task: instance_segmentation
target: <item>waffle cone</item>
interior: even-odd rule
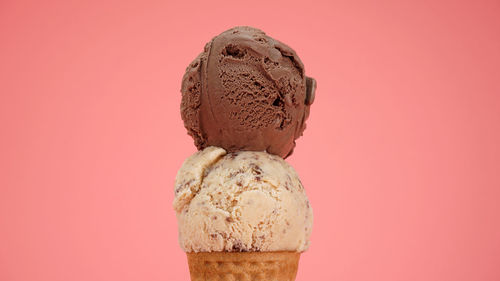
[[[300,254],[297,252],[206,252],[204,253],[187,253],[189,268],[191,277],[191,281],[294,281],[296,276]]]

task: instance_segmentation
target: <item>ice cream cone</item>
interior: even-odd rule
[[[295,281],[300,254],[308,249],[313,221],[313,213],[304,188],[296,172],[284,159],[293,152],[296,139],[302,136],[311,105],[314,101],[316,81],[305,75],[303,64],[293,49],[267,35],[261,30],[246,26],[240,26],[228,30],[213,38],[205,47],[203,51],[187,68],[182,81],[181,117],[188,132],[193,138],[199,151],[186,159],[177,174],[175,181],[175,198],[173,203],[178,223],[179,245],[187,254],[192,281]]]
[[[299,252],[292,252],[280,251],[278,252],[213,252],[187,253],[189,268],[191,277],[191,281],[294,281],[296,276],[300,254]]]

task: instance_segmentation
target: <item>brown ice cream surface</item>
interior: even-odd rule
[[[216,146],[224,148],[229,152],[244,150],[265,151],[285,158],[291,154],[295,146],[295,140],[301,136],[305,128],[305,122],[309,115],[309,108],[314,100],[315,80],[305,76],[303,63],[290,47],[268,36],[260,30],[250,27],[235,27],[224,32],[207,43],[203,51],[188,67],[182,81],[182,90],[181,115],[189,134],[194,138],[195,144],[199,150],[209,146]]]

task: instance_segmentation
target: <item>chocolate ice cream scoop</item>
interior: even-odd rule
[[[303,63],[290,47],[268,36],[260,30],[250,27],[235,27],[224,32],[207,43],[203,51],[188,67],[182,81],[182,90],[181,115],[189,134],[194,138],[195,144],[199,150],[209,146],[219,146],[230,152],[242,150],[265,151],[285,158],[291,154],[295,146],[295,140],[301,136],[306,126],[305,122],[309,115],[309,109],[314,100],[315,80],[305,76]]]

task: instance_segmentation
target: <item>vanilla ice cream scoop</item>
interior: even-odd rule
[[[263,152],[244,151],[227,154],[223,148],[209,147],[187,158],[176,176],[174,207],[177,213],[180,245],[185,252],[253,252],[292,251],[303,252],[308,248],[313,218],[313,214],[303,187],[295,170],[280,157]]]

